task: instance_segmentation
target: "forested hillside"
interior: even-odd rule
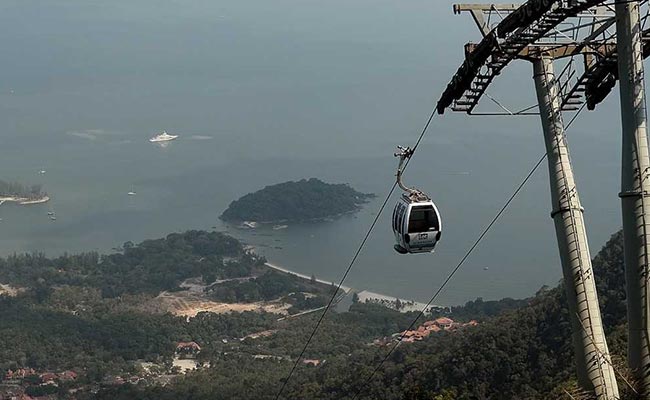
[[[570,325],[562,286],[548,290],[542,290],[523,307],[483,319],[478,327],[454,333],[442,332],[418,343],[399,346],[367,386],[360,386],[369,376],[386,351],[386,347],[365,346],[349,348],[349,336],[344,321],[347,314],[331,315],[329,325],[343,325],[338,329],[322,329],[307,354],[308,358],[326,357],[327,363],[319,368],[301,366],[287,387],[286,398],[346,399],[361,389],[362,399],[432,399],[441,400],[464,399],[543,399],[566,398],[565,389],[571,393],[575,386],[575,375]],[[210,369],[186,376],[166,389],[125,387],[100,393],[100,399],[127,399],[133,396],[145,399],[191,399],[228,398],[271,399],[291,366],[285,361],[242,362],[219,357]],[[619,371],[624,374],[625,338],[623,326],[625,318],[623,266],[622,261],[622,237],[617,233],[596,257],[594,263],[610,347]],[[489,302],[471,302],[467,308],[456,308],[457,314],[490,315],[496,304]],[[285,334],[294,340],[287,348],[294,357],[307,332],[292,327],[297,331]],[[631,389],[621,380],[620,385],[624,398],[631,399]],[[481,304],[486,305],[486,310],[481,311]],[[512,301],[507,300],[505,310]],[[323,349],[323,343],[331,347]],[[233,367],[237,372],[231,376]]]
[[[51,259],[39,255],[10,257],[0,263],[0,282],[21,286],[25,290],[12,297],[0,297],[0,374],[26,367],[36,370],[35,376],[22,382],[33,393],[43,390],[39,383],[44,371],[74,370],[80,376],[73,382],[62,383],[55,389],[57,398],[122,400],[131,399],[273,399],[314,324],[318,313],[283,320],[276,314],[260,312],[217,314],[202,312],[191,318],[179,317],[146,306],[159,290],[174,288],[184,277],[203,272],[201,264],[211,257],[216,259],[209,271],[221,277],[232,263],[233,271],[257,267],[255,256],[240,265],[243,254],[239,243],[222,234],[192,231],[136,245],[126,244],[123,253],[104,256],[89,254]],[[285,399],[349,399],[359,390],[362,399],[555,399],[574,389],[575,376],[570,329],[562,286],[542,290],[528,300],[474,301],[453,309],[448,316],[462,323],[476,318],[478,324],[433,333],[421,341],[400,344],[368,385],[363,385],[394,342],[390,336],[407,328],[416,314],[396,312],[375,304],[353,304],[349,312],[329,313],[305,355],[310,365],[301,363],[286,389]],[[621,234],[614,235],[593,261],[610,347],[621,373],[626,373],[620,358],[625,356],[625,305]],[[213,296],[247,296],[280,287],[302,289],[283,277],[268,275],[252,286],[240,287],[237,279]],[[182,375],[172,363],[179,357],[175,352],[176,344],[189,341],[197,342],[202,350],[194,357],[199,369]],[[620,382],[625,399],[631,399],[629,387]]]
[[[189,231],[182,234],[173,233],[162,239],[147,240],[137,245],[130,242],[125,243],[121,252],[101,256],[94,252],[63,256],[51,259],[40,253],[16,255],[0,260],[0,283],[32,287],[60,285],[88,286],[100,289],[104,297],[115,297],[125,294],[147,293],[156,294],[164,290],[173,290],[178,288],[178,284],[189,277],[202,276],[211,282],[217,279],[249,276],[255,267],[263,264],[263,259],[244,251],[242,244],[230,236],[216,232]]]
[[[232,202],[221,216],[222,220],[231,222],[254,221],[267,223],[305,221],[325,218],[355,211],[373,195],[358,192],[346,184],[329,184],[317,179],[313,179],[288,182],[268,186],[256,192],[248,194]]]

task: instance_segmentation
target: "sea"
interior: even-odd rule
[[[314,0],[155,0],[127,1],[69,0],[64,2],[0,1],[0,47],[3,57],[0,78],[0,179],[42,185],[53,199],[45,206],[0,205],[0,255],[39,251],[51,256],[89,250],[109,253],[127,241],[136,242],[190,229],[214,229],[227,232],[252,245],[272,263],[322,279],[338,281],[348,267],[395,179],[397,145],[413,145],[440,95],[464,57],[463,44],[481,39],[470,16],[452,14],[452,1]],[[431,195],[442,213],[444,232],[434,254],[400,255],[394,251],[390,217],[396,194],[388,203],[350,271],[345,286],[401,298],[427,302],[544,152],[539,116],[471,116],[448,111],[433,120],[403,179]],[[555,286],[562,277],[552,220],[547,167],[543,164],[435,300],[434,304],[457,305],[476,298],[528,297],[545,285]],[[619,192],[620,162],[620,120],[616,90],[595,112],[583,112],[567,133],[586,219],[592,255],[621,227]],[[285,229],[242,230],[224,224],[217,218],[232,200],[270,184],[313,177],[333,183],[348,183],[359,191],[378,194],[357,213],[316,224],[291,224]],[[522,60],[506,68],[489,93],[513,110],[535,104],[531,65]],[[163,148],[147,140],[164,130],[180,137]],[[48,211],[56,212],[56,221],[49,220]],[[482,106],[493,109],[487,98]]]

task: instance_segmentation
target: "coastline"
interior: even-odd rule
[[[419,312],[426,308],[425,312],[430,312],[436,310],[447,309],[447,306],[432,304],[427,306],[426,303],[418,302],[413,300],[400,298],[383,294],[381,294],[366,290],[357,291],[350,287],[346,286],[340,286],[347,296],[352,292],[356,292],[360,302],[367,302],[376,303],[401,312]],[[269,262],[266,262],[264,265],[270,268],[284,273],[293,275],[306,280],[311,280],[311,276],[293,271]],[[338,286],[338,283],[316,278],[316,281],[323,284]],[[400,299],[400,308],[396,307],[396,299]]]
[[[290,270],[271,263],[267,261],[264,265],[270,268],[287,274],[294,275],[303,279],[307,280],[311,280],[311,276],[307,276],[307,275],[295,272]],[[315,281],[322,284],[338,286],[338,283],[333,282],[316,278]],[[344,285],[339,288],[347,294],[353,289]]]
[[[286,224],[295,224],[316,223],[332,221],[345,216],[354,214],[360,211],[365,203],[357,204],[357,208],[347,211],[335,214],[319,217],[304,219],[282,219],[261,221],[232,219],[224,219],[220,215],[219,219],[225,223],[239,229],[255,229],[258,227],[266,227],[271,225]]]
[[[428,305],[425,303],[415,301],[377,293],[365,290],[356,293],[360,302],[367,302],[376,303],[403,312],[419,312],[426,308],[425,312],[429,312],[449,308],[446,306],[432,304]],[[399,298],[400,304],[399,310],[396,304],[396,303]]]
[[[7,202],[13,202],[19,205],[30,205],[47,203],[50,199],[50,197],[46,195],[39,198],[31,199],[26,197],[6,196],[0,196],[0,204]]]

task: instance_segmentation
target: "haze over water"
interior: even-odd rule
[[[273,262],[296,271],[338,281],[393,182],[396,162],[392,155],[397,144],[412,145],[445,86],[463,58],[462,44],[479,37],[469,16],[453,16],[450,1],[333,0],[326,2],[289,0],[265,1],[105,1],[27,2],[21,0],[0,2],[0,47],[4,56],[0,84],[0,179],[43,184],[54,200],[46,206],[20,207],[6,204],[0,207],[0,254],[39,250],[51,255],[84,250],[106,251],[125,242],[159,237],[178,230],[218,228],[252,243]],[[394,252],[390,223],[391,201],[345,285],[426,302],[544,151],[539,117],[473,117],[449,112],[436,119],[404,177],[406,181],[430,193],[443,213],[444,234],[434,255],[401,256]],[[481,296],[488,299],[530,296],[543,285],[556,285],[561,275],[550,209],[545,163],[439,298],[437,304],[455,304]],[[225,227],[217,218],[233,199],[270,184],[310,177],[351,184],[357,190],[379,194],[360,213],[328,223],[292,226],[282,231],[245,232]],[[569,131],[572,157],[587,221],[593,255],[620,226],[619,193],[620,128],[617,91],[594,113],[583,113]],[[522,108],[535,102],[531,66],[521,61],[504,72],[491,94]],[[165,148],[148,143],[148,138],[164,130],[182,136]],[[58,219],[52,223],[45,213],[52,207]],[[126,196],[133,184],[137,196]]]

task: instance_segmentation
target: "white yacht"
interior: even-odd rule
[[[178,138],[178,135],[172,135],[168,134],[165,130],[162,133],[149,139],[150,142],[165,142],[173,140]]]
[[[257,228],[258,224],[257,222],[253,221],[243,221],[241,225],[242,228],[247,229],[253,229]]]
[[[131,189],[127,194],[127,195],[131,196],[135,196],[136,194],[135,190],[133,186],[132,184]]]

